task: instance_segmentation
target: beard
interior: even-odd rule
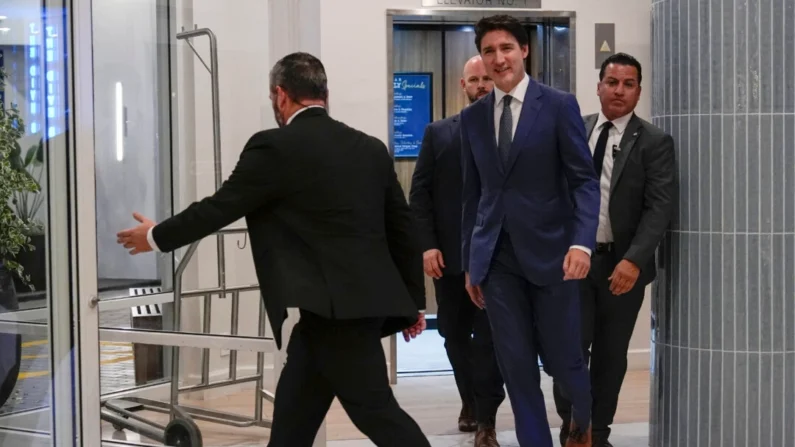
[[[469,100],[471,104],[475,102],[481,98],[489,93],[485,90],[479,90],[477,94],[474,96],[468,95]]]
[[[279,111],[275,102],[272,102],[272,106],[274,114],[275,119],[279,128],[281,128],[285,126],[285,122],[284,117]]]

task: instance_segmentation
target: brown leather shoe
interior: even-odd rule
[[[565,447],[592,447],[592,435],[590,426],[585,430],[581,429],[573,422],[572,422],[567,441],[566,442]]]
[[[458,427],[461,432],[465,432],[469,433],[477,431],[478,425],[470,408],[466,405],[462,407],[458,421]]]
[[[497,440],[496,430],[492,427],[479,427],[475,436],[474,447],[501,447]]]

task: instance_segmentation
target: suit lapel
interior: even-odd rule
[[[634,113],[624,132],[620,144],[620,150],[615,160],[611,178],[610,193],[612,194],[622,174],[628,158],[636,143],[641,131],[641,121]]]
[[[472,105],[471,107],[480,107],[478,112],[484,118],[480,120],[481,125],[479,129],[478,133],[486,150],[486,156],[492,159],[492,164],[496,167],[503,176],[505,171],[498,152],[494,118],[495,93],[493,91],[481,100]]]
[[[585,117],[584,121],[586,129],[587,135],[587,140],[590,141],[591,136],[595,126],[598,120],[598,114],[593,114]]]
[[[541,90],[537,83],[531,78],[530,78],[523,102],[518,124],[513,140],[506,169],[504,173],[509,173],[522,149],[527,146],[525,142],[531,131],[542,105],[538,98],[542,96]]]

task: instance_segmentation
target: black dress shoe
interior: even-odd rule
[[[458,421],[458,425],[459,431],[469,433],[477,431],[478,425],[476,421],[472,411],[468,406],[464,405],[460,413]]]
[[[598,430],[594,430],[592,434],[592,447],[614,447],[608,440],[610,433],[610,429],[604,430],[606,429],[600,429]]]
[[[561,427],[559,437],[561,447],[565,447],[565,445],[568,439],[570,430],[570,424],[565,422],[564,422]]]

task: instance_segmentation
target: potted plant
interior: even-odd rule
[[[39,188],[35,181],[18,165],[18,160],[13,156],[19,147],[18,141],[24,134],[24,123],[15,105],[6,109],[5,104],[0,104],[0,313],[18,310],[18,300],[13,279],[14,275],[21,278],[24,283],[28,283],[28,276],[18,261],[18,256],[23,250],[33,250],[28,234],[30,225],[17,215],[12,207],[15,194],[37,192]],[[0,345],[5,347],[0,353],[0,406],[6,401],[14,387],[17,379],[21,360],[21,334],[0,333]],[[5,73],[0,69],[0,89],[5,89]]]
[[[18,218],[22,220],[26,226],[25,234],[30,238],[29,244],[33,246],[33,250],[21,250],[16,259],[25,271],[29,279],[25,283],[20,276],[15,276],[15,285],[18,292],[43,291],[46,286],[46,264],[44,226],[41,220],[37,217],[45,198],[41,191],[41,178],[43,171],[43,143],[40,139],[38,144],[32,146],[23,154],[19,145],[12,151],[11,163],[15,170],[21,173],[36,185],[36,191],[21,190],[14,193],[12,200]]]
[[[0,274],[4,278],[9,274],[21,278],[24,283],[29,283],[29,277],[19,262],[19,256],[22,251],[34,251],[35,247],[31,243],[31,223],[29,219],[16,213],[17,206],[15,202],[19,196],[38,193],[40,189],[36,181],[20,163],[19,157],[20,149],[18,142],[25,133],[24,122],[14,104],[7,108],[3,104],[0,108]],[[5,85],[5,73],[0,69],[0,89]]]

